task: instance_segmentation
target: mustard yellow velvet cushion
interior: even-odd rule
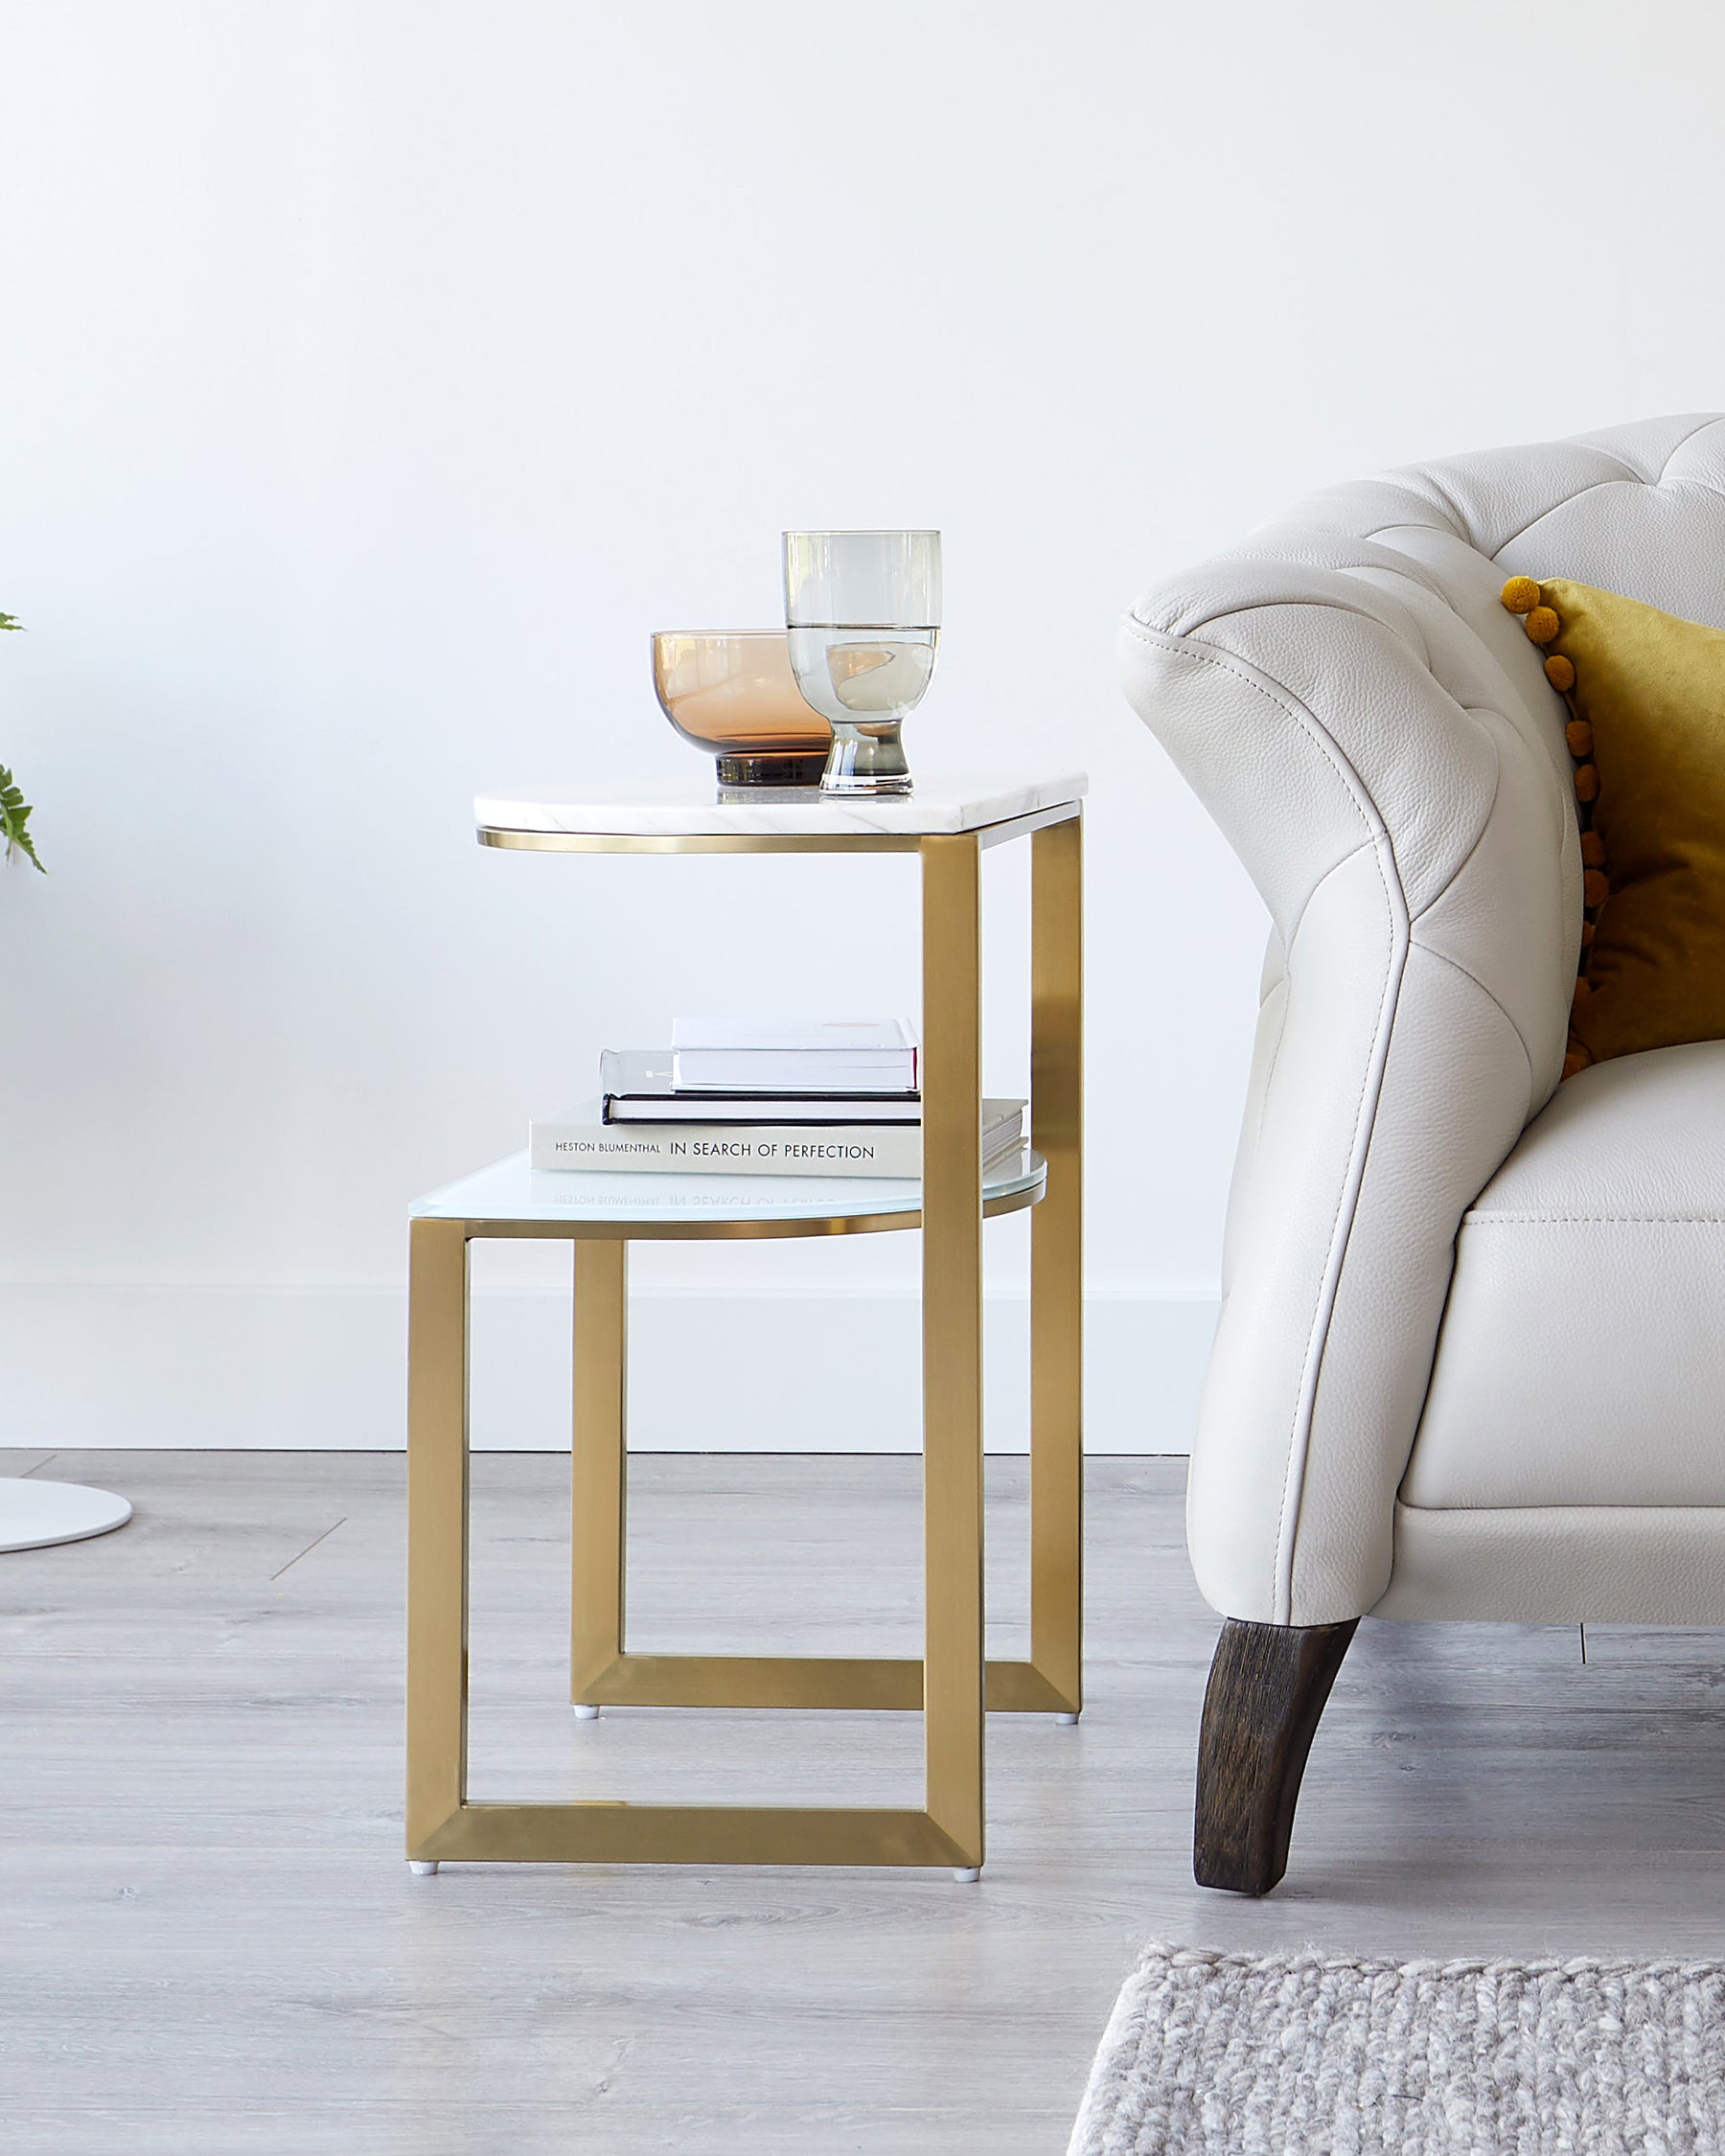
[[[1547,677],[1572,706],[1567,735],[1582,814],[1587,911],[1565,1075],[1593,1062],[1667,1045],[1725,1038],[1725,631],[1675,617],[1617,594],[1563,580],[1516,577],[1505,586],[1503,599],[1544,651]]]

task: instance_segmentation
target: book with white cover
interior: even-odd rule
[[[918,1124],[922,1116],[919,1093],[760,1091],[679,1093],[675,1089],[672,1052],[667,1049],[606,1050],[599,1059],[604,1120],[609,1124],[711,1122],[739,1125],[787,1123],[825,1125],[882,1123]]]
[[[679,1090],[910,1093],[918,1083],[915,1034],[906,1020],[805,1021],[687,1016],[673,1023],[674,1086]]]
[[[921,1128],[867,1125],[842,1127],[700,1125],[620,1125],[605,1123],[597,1099],[564,1116],[534,1119],[530,1125],[530,1166],[536,1170],[586,1170],[914,1179],[922,1173]],[[982,1160],[987,1167],[1024,1143],[1024,1102],[991,1099],[983,1103]]]

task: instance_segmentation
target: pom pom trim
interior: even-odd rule
[[[1513,614],[1526,615],[1540,604],[1542,588],[1535,580],[1526,576],[1513,576],[1504,585],[1501,594],[1501,604]]]
[[[1544,603],[1542,585],[1531,577],[1510,577],[1501,589],[1501,603],[1510,613],[1523,617],[1525,632],[1536,646],[1550,645],[1561,634],[1562,623],[1555,609]],[[1575,763],[1574,785],[1577,801],[1590,810],[1599,793],[1599,774],[1594,757],[1595,738],[1591,722],[1574,714],[1565,727],[1565,743]],[[1584,913],[1592,917],[1604,905],[1611,892],[1603,838],[1592,826],[1591,813],[1581,836]],[[1593,918],[1584,918],[1571,1011],[1578,1018],[1594,991],[1587,975],[1597,926]],[[1553,690],[1567,699],[1572,697],[1577,678],[1574,663],[1565,654],[1551,652],[1543,658],[1543,673]],[[1595,1058],[1572,1028],[1562,1069],[1564,1080],[1593,1064]]]

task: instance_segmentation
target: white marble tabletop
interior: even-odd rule
[[[1068,772],[1047,776],[969,773],[919,775],[909,796],[825,796],[816,789],[759,789],[757,798],[738,798],[740,790],[727,790],[723,799],[714,784],[647,787],[597,797],[578,791],[480,795],[473,806],[479,830],[596,836],[680,837],[699,836],[886,834],[911,837],[963,833],[1082,800],[1089,788],[1086,774]]]
[[[525,1222],[586,1221],[690,1224],[702,1221],[830,1219],[919,1211],[921,1182],[905,1179],[711,1175],[613,1171],[534,1171],[523,1150],[412,1203],[410,1218]],[[1043,1157],[1026,1149],[1006,1156],[984,1173],[984,1203],[1036,1189],[1046,1176]]]

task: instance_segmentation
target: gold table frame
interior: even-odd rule
[[[446,1861],[942,1866],[971,1878],[984,1862],[984,1710],[1079,1715],[1082,1656],[1082,809],[1077,801],[954,835],[858,833],[662,837],[481,829],[481,843],[537,852],[916,852],[922,866],[924,1179],[921,1213],[681,1222],[415,1218],[410,1229],[406,1855],[419,1870]],[[923,1660],[634,1654],[625,1647],[627,1242],[638,1239],[718,1239],[879,1231],[922,1226],[926,1629]],[[571,1698],[575,1703],[924,1711],[926,1807],[720,1806],[596,1801],[470,1802],[467,1794],[469,1506],[469,1245],[487,1237],[574,1241]],[[1046,1185],[988,1203],[987,1213],[1031,1206],[1030,1659],[986,1662],[983,1632],[982,1184],[980,1166],[980,853],[1025,835],[1031,839],[1031,1147],[1046,1161]]]

